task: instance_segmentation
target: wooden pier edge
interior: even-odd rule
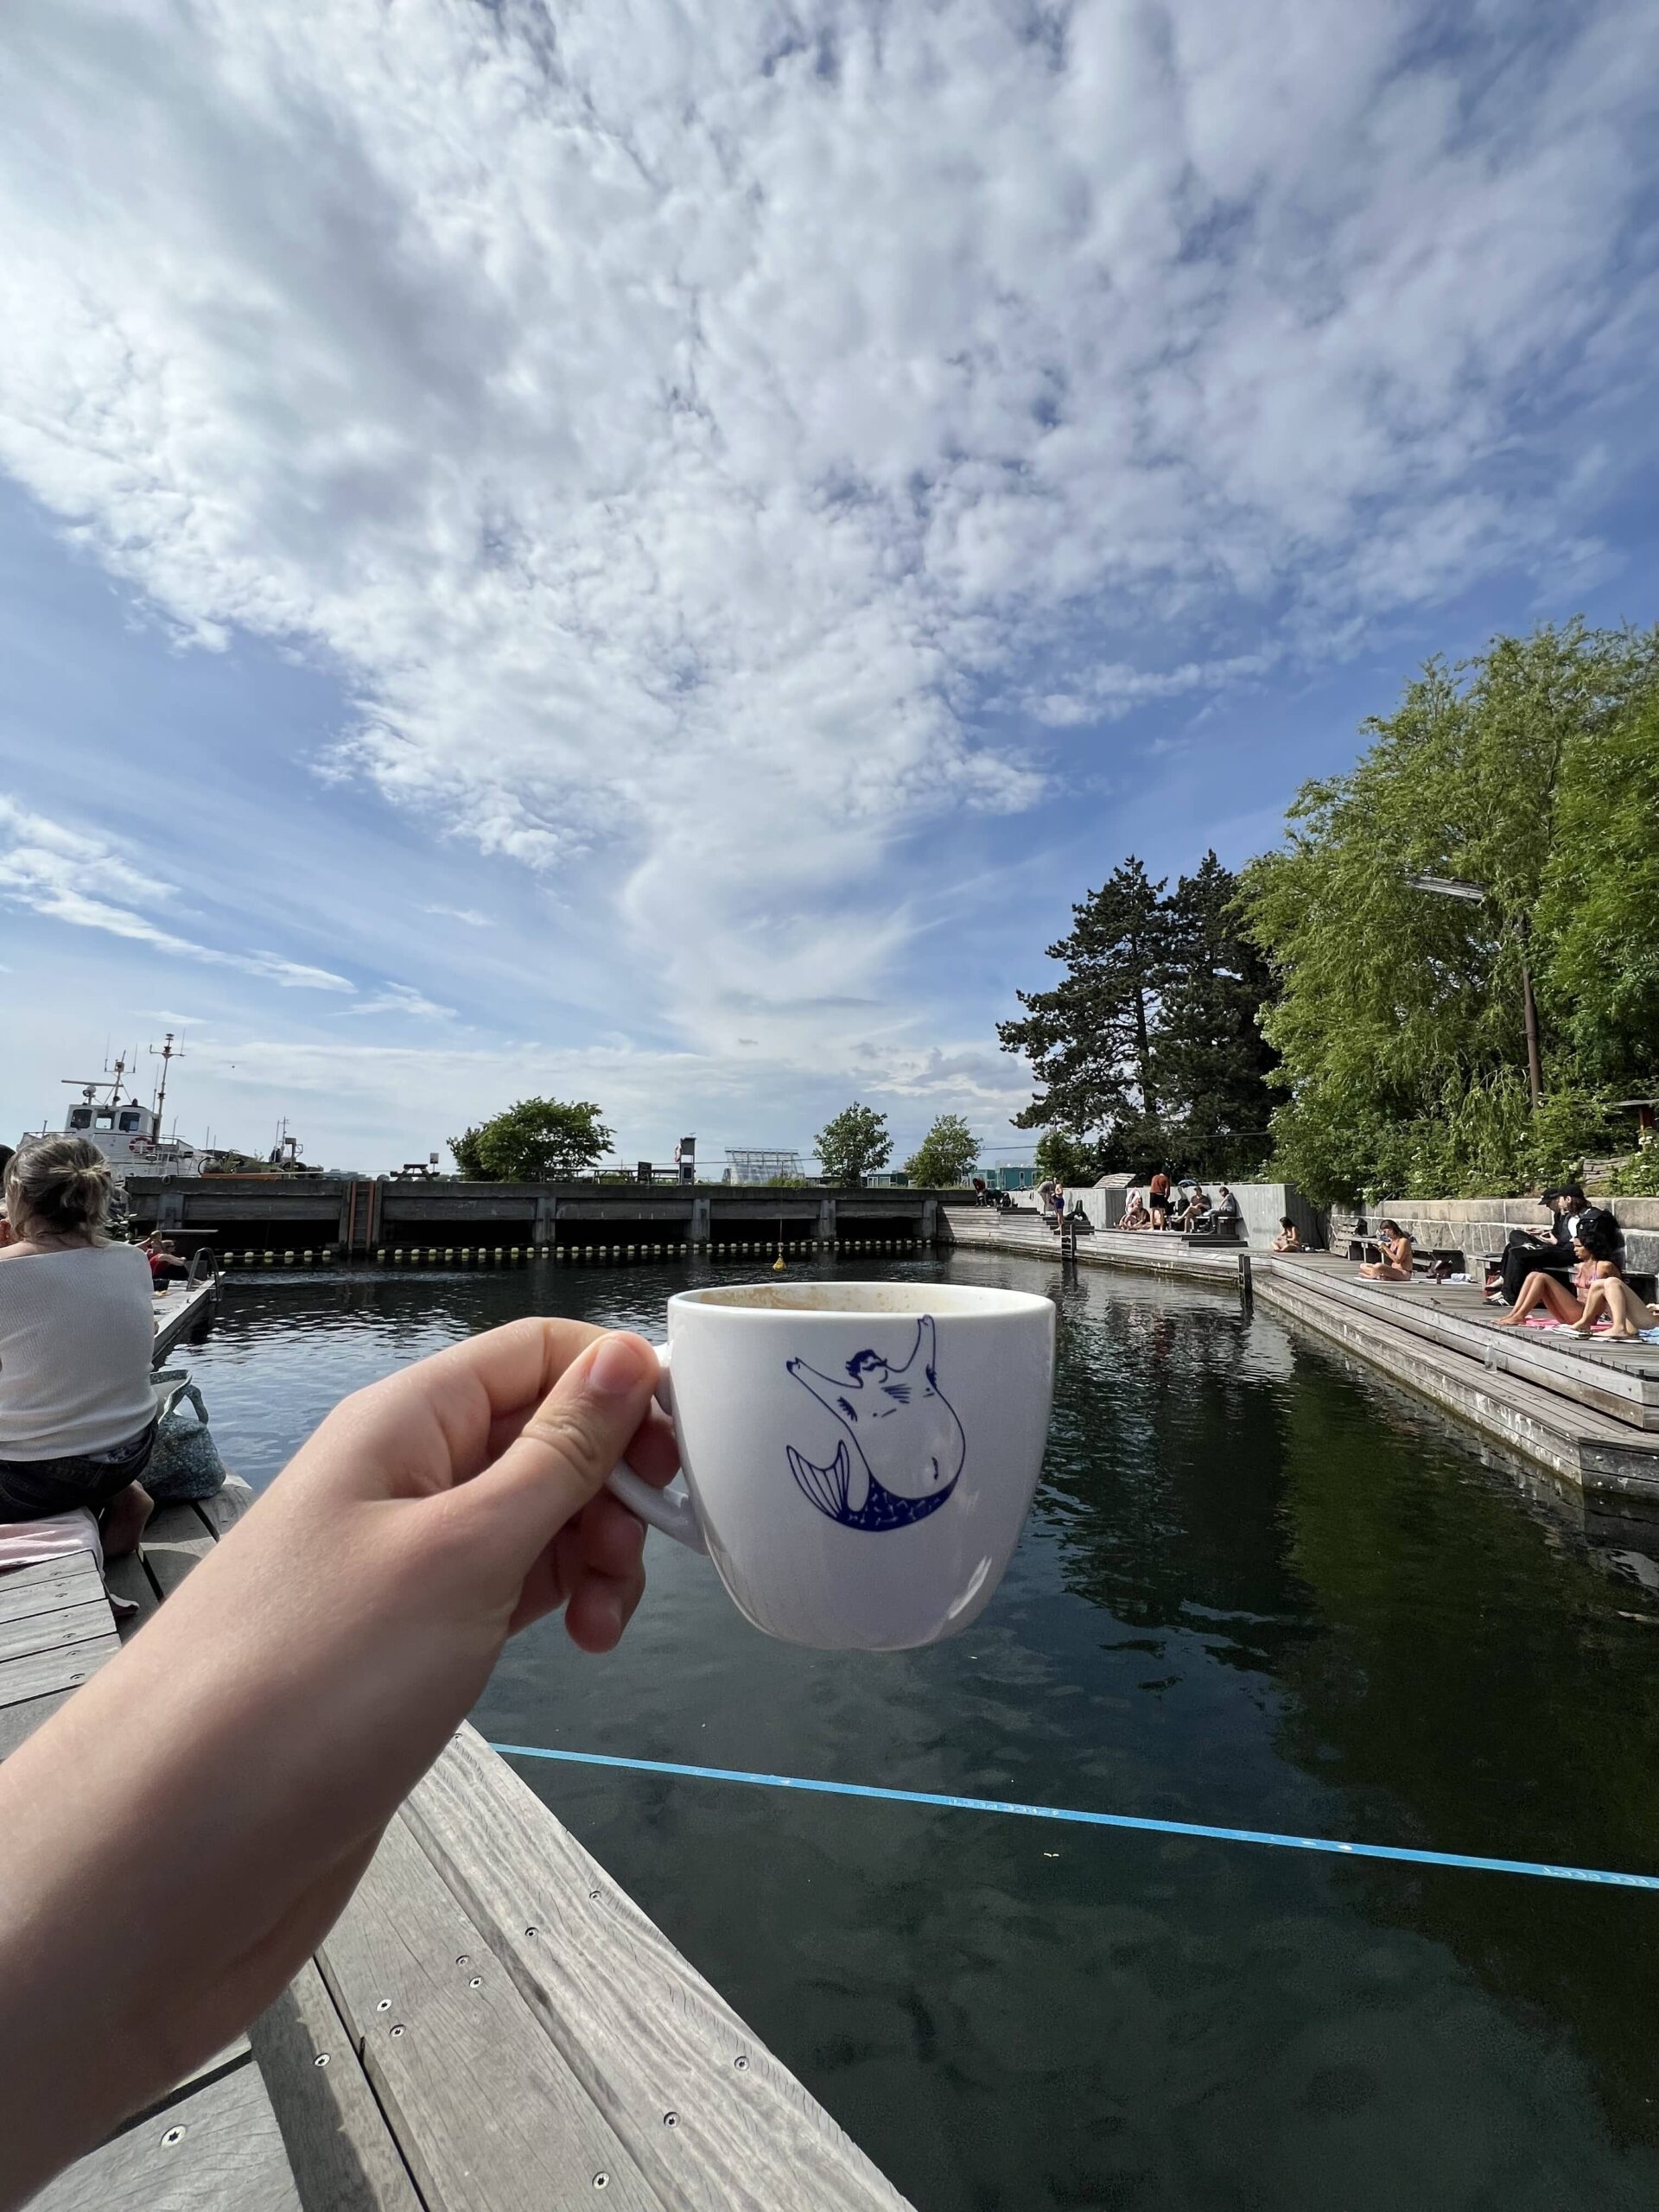
[[[667,2206],[753,2208],[753,2212],[871,2212],[905,2207],[906,2202],[833,2120],[497,1753],[467,1725],[410,1797],[404,1818],[491,1946],[545,2033]]]

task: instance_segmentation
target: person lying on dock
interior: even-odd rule
[[[1152,1217],[1138,1190],[1131,1190],[1124,1214],[1118,1225],[1123,1230],[1144,1230],[1151,1226]]]
[[[1526,1277],[1510,1313],[1502,1317],[1497,1325],[1521,1326],[1534,1311],[1543,1310],[1560,1323],[1573,1327],[1586,1320],[1587,1300],[1599,1284],[1622,1280],[1616,1229],[1609,1214],[1591,1211],[1581,1218],[1571,1248],[1577,1262],[1570,1287],[1553,1273],[1537,1270]]]
[[[1273,1241],[1271,1249],[1277,1254],[1300,1253],[1305,1249],[1298,1227],[1291,1217],[1281,1217],[1280,1231]]]
[[[644,1592],[643,1525],[602,1488],[620,1459],[660,1488],[677,1461],[671,1424],[652,1402],[659,1363],[643,1340],[567,1319],[527,1319],[474,1336],[343,1399],[253,1507],[131,1639],[0,1766],[5,1879],[0,1885],[0,2049],[8,2118],[0,2133],[0,2206],[13,2208],[246,2029],[297,1974],[342,1911],[397,1808],[477,1701],[510,1635],[562,1608],[567,1635],[582,1652],[607,1653],[618,1643]]]
[[[33,1521],[86,1506],[99,1518],[105,1554],[118,1555],[135,1548],[151,1509],[141,1480],[151,1457],[157,1426],[156,1399],[149,1382],[155,1336],[150,1271],[140,1249],[109,1237],[111,1175],[105,1157],[82,1136],[41,1140],[13,1154],[3,1185],[10,1235],[0,1255],[5,1274],[0,1291],[0,1522]]]
[[[1384,1220],[1379,1224],[1378,1239],[1382,1256],[1377,1262],[1362,1265],[1359,1270],[1361,1277],[1379,1281],[1409,1282],[1413,1275],[1413,1240],[1394,1220]]]

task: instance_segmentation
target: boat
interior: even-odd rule
[[[123,1095],[129,1062],[124,1054],[100,1077],[62,1079],[81,1096],[68,1107],[61,1133],[86,1137],[106,1158],[118,1188],[134,1175],[194,1177],[202,1172],[203,1154],[186,1141],[162,1135],[167,1081],[172,1059],[182,1057],[182,1048],[175,1044],[173,1033],[168,1033],[163,1048],[153,1048],[163,1065],[153,1103],[146,1107],[136,1095]],[[19,1152],[50,1134],[44,1130],[26,1132],[19,1141]]]

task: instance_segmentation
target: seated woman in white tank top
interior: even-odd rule
[[[156,1403],[149,1380],[154,1344],[151,1276],[147,1260],[137,1247],[110,1242],[107,1224],[112,1179],[102,1154],[85,1139],[62,1136],[24,1146],[7,1165],[3,1187],[10,1239],[0,1249],[0,1522],[31,1520],[86,1505],[99,1516],[105,1551],[115,1555],[136,1545],[151,1507],[139,1480],[149,1464],[156,1430]]]

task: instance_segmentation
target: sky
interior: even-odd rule
[[[798,1146],[853,1096],[887,1112],[901,1159],[942,1111],[1017,1159],[1029,1076],[995,1041],[1078,899],[1130,851],[1165,874],[1271,845],[1300,782],[1345,767],[1414,665],[1545,619],[1656,619],[1659,12],[1647,1],[1408,0],[7,0],[0,67],[0,1136],[60,1120],[71,1078],[182,1035],[168,1101],[185,1137],[264,1148],[285,1116],[312,1162],[377,1172],[531,1092],[597,1101],[625,1158]]]

